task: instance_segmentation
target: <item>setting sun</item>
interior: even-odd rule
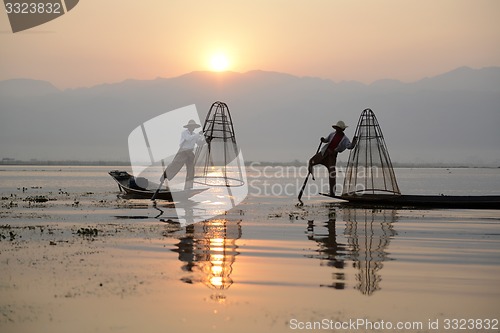
[[[210,66],[211,70],[216,71],[223,71],[228,70],[229,66],[229,62],[227,58],[224,54],[219,53],[214,55],[213,55],[210,62]]]

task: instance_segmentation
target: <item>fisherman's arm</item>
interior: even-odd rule
[[[352,143],[347,136],[344,136],[344,137],[339,144],[334,150],[335,152],[340,153],[344,151],[346,149],[353,149],[355,146],[357,141],[357,137],[354,137]]]
[[[347,149],[351,149],[351,150],[356,146],[358,138],[357,136],[354,136],[352,142],[349,142],[348,146],[347,144]]]
[[[202,131],[200,131],[197,135],[196,144],[199,146],[203,146],[206,142],[207,144],[206,138]]]
[[[179,146],[182,147],[183,144],[187,141],[188,141],[189,136],[189,132],[185,131],[184,130],[181,134],[181,137]]]
[[[320,139],[322,143],[326,143],[330,142],[334,134],[335,133],[331,133],[325,138],[326,137],[321,137]]]

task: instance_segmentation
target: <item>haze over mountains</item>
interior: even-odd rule
[[[233,117],[237,140],[247,161],[306,161],[315,151],[321,137],[332,131],[331,124],[343,119],[350,127],[345,131],[351,139],[361,110],[371,108],[378,117],[393,163],[460,163],[468,165],[500,166],[500,67],[477,69],[463,67],[444,74],[410,83],[405,83],[393,80],[381,80],[368,85],[357,82],[341,82],[309,77],[300,77],[276,72],[252,71],[244,73],[224,72],[193,72],[179,77],[150,80],[128,80],[123,82],[61,91],[48,82],[26,79],[0,81],[0,158],[52,160],[128,160],[127,138],[135,127],[156,116],[187,105],[195,103],[202,121],[213,102],[219,100],[227,103]],[[340,160],[346,161],[349,153],[342,153]]]

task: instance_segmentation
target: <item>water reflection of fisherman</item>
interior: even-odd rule
[[[327,143],[321,150],[309,160],[309,173],[313,174],[313,165],[321,164],[327,167],[329,172],[329,181],[330,195],[335,195],[336,179],[336,167],[337,155],[347,149],[352,149],[356,146],[357,137],[354,137],[352,143],[345,134],[344,131],[347,127],[343,121],[339,121],[331,127],[335,128],[335,132],[330,133],[326,138],[322,137],[320,142]]]
[[[318,243],[317,253],[309,257],[319,259],[335,269],[332,275],[333,283],[320,286],[338,289],[344,289],[346,285],[346,277],[343,270],[348,261],[352,261],[353,267],[357,269],[355,276],[356,283],[355,288],[365,295],[371,295],[380,288],[381,276],[380,271],[383,266],[383,262],[389,259],[387,249],[391,238],[396,235],[392,225],[397,219],[396,210],[379,210],[351,208],[343,208],[345,229],[343,233],[347,240],[347,244],[338,242],[335,225],[336,221],[336,209],[332,207],[329,213],[329,221],[324,225],[328,233],[317,231],[313,220],[307,222],[308,239]]]
[[[317,255],[313,255],[312,257],[317,258],[326,263],[326,266],[333,267],[335,271],[332,276],[335,281],[329,285],[320,285],[323,287],[328,287],[336,289],[345,289],[345,274],[343,270],[345,266],[344,254],[345,254],[347,250],[345,244],[337,243],[335,209],[329,216],[329,221],[324,224],[327,229],[327,234],[315,232],[315,225],[313,220],[308,221],[308,239],[315,241],[318,243]]]
[[[185,189],[190,189],[193,187],[194,171],[194,161],[195,157],[194,152],[195,145],[201,145],[204,141],[204,136],[199,133],[194,132],[195,129],[201,127],[201,126],[191,119],[187,124],[182,127],[187,128],[181,134],[181,138],[178,152],[177,153],[173,160],[166,169],[163,176],[170,180],[175,177],[180,170],[185,164],[186,168],[186,174]]]

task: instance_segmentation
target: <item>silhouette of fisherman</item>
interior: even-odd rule
[[[193,131],[201,126],[191,119],[187,124],[183,126],[186,130],[182,131],[179,149],[172,162],[167,167],[163,176],[169,180],[175,177],[184,165],[186,166],[186,179],[184,189],[190,189],[193,187],[194,171],[194,162],[195,156],[194,151],[195,145],[200,145],[205,142],[204,137],[201,133],[196,133]]]
[[[356,146],[357,137],[354,137],[352,143],[345,134],[344,131],[347,127],[343,121],[339,121],[335,124],[331,126],[336,130],[329,134],[326,138],[322,137],[320,142],[326,143],[317,154],[314,155],[309,161],[308,170],[314,178],[313,171],[313,166],[320,164],[328,168],[329,174],[329,183],[330,195],[335,196],[336,178],[336,167],[337,155],[347,149],[352,149]]]

